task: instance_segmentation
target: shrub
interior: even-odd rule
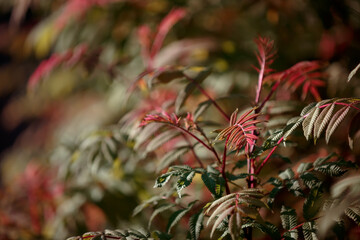
[[[251,79],[249,84],[242,78],[226,79],[224,71],[240,73],[233,62],[222,60],[210,63],[220,55],[234,51],[232,41],[223,41],[223,52],[219,53],[218,39],[206,38],[193,38],[167,42],[169,35],[178,22],[188,21],[191,9],[174,8],[154,27],[142,24],[131,36],[130,29],[138,19],[136,12],[141,3],[136,1],[73,1],[67,2],[61,15],[48,25],[54,26],[53,34],[60,39],[55,45],[66,50],[54,54],[40,64],[28,81],[28,90],[31,97],[55,102],[70,97],[62,106],[69,107],[80,99],[95,105],[92,111],[79,110],[86,116],[78,123],[70,113],[51,158],[49,164],[57,173],[63,196],[59,203],[53,203],[56,194],[51,192],[49,202],[56,205],[56,217],[48,219],[54,222],[53,236],[64,237],[61,231],[68,228],[70,232],[95,230],[70,239],[311,239],[352,236],[360,223],[360,208],[357,169],[360,141],[360,98],[351,96],[331,97],[323,99],[329,73],[329,62],[318,60],[298,61],[284,70],[277,70],[276,59],[278,55],[274,41],[267,37],[257,36],[252,46],[255,53],[256,64],[243,64],[242,77]],[[80,35],[78,42],[67,45],[66,39],[77,29],[88,29],[93,38],[90,42]],[[124,13],[129,28],[116,29],[117,12]],[[34,214],[36,234],[41,235],[41,216]],[[49,26],[41,26],[34,32],[33,39],[41,38],[36,33],[49,30]],[[347,82],[356,77],[359,65],[348,76]],[[100,230],[107,226],[120,226],[122,230]],[[97,20],[104,31],[94,30],[94,24]],[[115,37],[120,34],[118,42],[109,40],[109,35]],[[40,188],[29,195],[42,196]],[[75,92],[84,94],[77,98]],[[24,183],[31,190],[33,185]],[[75,20],[72,26],[68,18]],[[187,35],[179,30],[178,35]]]

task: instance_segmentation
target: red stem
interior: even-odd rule
[[[231,135],[229,135],[226,140],[226,142],[224,148],[222,163],[221,173],[223,178],[225,182],[226,193],[229,194],[230,194],[230,190],[229,188],[227,179],[226,174],[226,158],[227,146],[228,140],[230,136]]]
[[[229,117],[223,110],[216,102],[206,91],[206,90],[201,87],[195,80],[184,74],[185,78],[194,83],[201,93],[207,97],[213,104],[218,110],[224,118],[228,121],[230,121],[230,119]]]
[[[289,231],[297,229],[303,226],[306,222],[304,222],[288,230]],[[314,218],[313,220],[310,221],[314,221],[320,218],[321,217],[316,217],[318,218]],[[282,238],[280,239],[284,239],[284,236],[283,238],[284,232],[281,236]]]
[[[280,81],[277,81],[273,86],[271,90],[267,96],[262,102],[261,105],[255,110],[258,114],[260,112],[266,103],[271,97],[276,90],[280,84]]]
[[[220,163],[221,163],[220,159],[217,153],[213,147],[209,146],[204,142],[192,133],[189,131],[181,127],[182,126],[170,125],[177,128],[185,133],[189,134],[189,135],[195,139],[200,143],[206,148],[212,152],[216,158],[219,164]]]
[[[264,165],[267,163],[271,156],[279,145],[283,140],[283,136],[277,143],[278,144],[274,147],[273,148],[268,155],[257,169],[255,173],[255,174],[259,174]],[[360,109],[354,106],[353,105],[353,104],[357,104],[359,102],[356,102],[352,104],[340,103],[336,103],[337,102],[333,103],[325,104],[321,106],[318,107],[320,108],[324,108],[329,105],[333,104],[340,105],[349,106],[355,109],[360,111]],[[302,117],[305,118],[309,115],[307,114]],[[274,86],[273,89],[275,86],[274,84]]]
[[[265,57],[261,63],[260,70],[259,72],[257,90],[256,88],[255,106],[258,106],[259,104],[262,87],[262,85],[264,77],[266,64],[266,59]],[[255,166],[255,158],[249,158],[249,154],[247,157],[247,163],[248,173],[251,174],[249,178],[248,185],[249,188],[254,188],[256,187],[255,178],[254,180]],[[265,104],[270,98],[278,86],[278,84],[275,84],[272,89],[268,95],[262,102],[259,107],[255,109],[255,113],[259,113]],[[254,149],[255,143],[252,147],[251,145],[250,153],[252,153]],[[260,134],[254,131],[253,131],[251,132],[255,135],[259,135]]]
[[[283,140],[284,139],[282,136],[282,139],[281,137],[277,143],[277,145],[273,147],[273,148],[268,155],[257,169],[255,172],[256,176],[257,175],[259,174],[261,170],[268,161],[269,160],[271,156],[279,145]]]
[[[333,104],[338,105],[348,106],[353,108],[359,111],[360,111],[360,109],[354,106],[353,104],[357,104],[360,102],[357,102],[350,104],[338,102],[334,102],[336,103],[330,103],[319,106],[319,108],[324,108],[329,105]]]
[[[256,94],[255,103],[257,104],[259,102],[260,98],[261,91],[262,85],[265,69],[266,59],[263,59],[263,61],[261,61],[260,71],[259,73],[258,80],[258,84]]]

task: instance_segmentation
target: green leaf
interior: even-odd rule
[[[281,179],[286,180],[294,178],[295,175],[292,169],[290,168],[286,169],[286,170],[282,172],[278,175]]]
[[[190,166],[186,165],[174,165],[176,166],[172,166],[168,169],[171,171],[177,172],[177,175],[181,175],[179,174],[190,171],[194,171],[193,170]]]
[[[279,140],[280,138],[282,135],[283,137],[285,141],[289,135],[293,133],[296,129],[296,128],[300,126],[300,125],[304,120],[304,118],[302,117],[296,117],[294,118],[289,120],[286,127],[283,129],[283,133],[280,135]]]
[[[317,167],[313,169],[317,171],[318,171],[330,176],[335,177],[339,177],[343,175],[347,170],[342,168],[339,162],[329,162],[331,163],[326,163]]]
[[[279,187],[283,185],[283,183],[281,179],[272,177],[266,182],[268,182],[277,187]]]
[[[208,172],[206,172],[202,174],[201,178],[208,190],[217,198],[221,197],[220,192],[216,190],[216,186],[219,185],[218,180],[218,176],[215,175]]]
[[[181,197],[181,193],[182,189],[183,189],[190,185],[192,181],[194,176],[195,176],[195,171],[190,171],[182,174],[179,178],[176,184],[176,189],[180,199]]]
[[[204,215],[202,209],[201,211],[191,216],[189,222],[189,226],[190,230],[191,240],[195,240],[199,239],[201,230],[203,229],[203,223]]]
[[[163,174],[159,177],[157,178],[155,183],[154,188],[158,188],[162,187],[169,181],[171,177],[174,173],[175,172],[170,172]]]
[[[296,212],[293,208],[287,207],[283,205],[281,209],[280,215],[282,223],[283,228],[287,230],[289,230],[297,226],[297,216]]]
[[[304,173],[300,175],[300,177],[308,188],[312,189],[313,188],[319,188],[322,184],[323,182],[324,181],[318,178],[321,177],[317,175],[320,175],[315,172],[304,172]]]
[[[189,203],[188,207],[184,209],[181,209],[175,212],[170,216],[166,230],[167,233],[170,233],[171,230],[181,219],[183,217],[190,211],[192,207],[196,202],[197,201],[192,201],[194,202]]]
[[[305,222],[302,227],[303,231],[303,233],[305,240],[318,240],[316,233],[317,232],[315,223],[313,222]]]
[[[303,215],[306,220],[309,220],[315,217],[321,208],[322,206],[323,201],[322,196],[323,195],[322,192],[321,188],[314,188],[310,190],[310,192],[303,205]]]
[[[286,186],[289,191],[290,192],[294,194],[296,196],[304,196],[304,194],[301,188],[299,181],[294,179],[290,179],[292,180],[287,180],[286,182]]]
[[[285,239],[294,239],[294,240],[298,239],[298,231],[297,229],[293,229],[297,226],[297,216],[296,211],[292,208],[284,206],[282,206],[280,215],[283,228],[287,230],[284,234]]]
[[[207,171],[203,172],[201,178],[205,185],[215,198],[218,198],[222,196],[224,189],[225,184],[224,180],[221,175],[220,177],[220,172],[216,169],[212,167],[210,165],[207,167]]]
[[[274,187],[269,194],[267,202],[268,206],[272,207],[273,204],[275,200],[275,198],[277,195],[281,190],[282,189],[284,188],[282,187]]]

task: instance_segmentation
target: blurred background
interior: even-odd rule
[[[138,30],[144,23],[154,32],[161,21],[174,7],[186,8],[186,16],[171,29],[165,40],[163,52],[157,58],[157,64],[171,64],[210,66],[215,70],[206,84],[217,96],[233,92],[248,94],[254,90],[256,73],[251,67],[256,62],[254,38],[264,35],[273,39],[278,50],[278,57],[274,64],[274,69],[283,70],[302,60],[322,60],[327,64],[326,71],[328,75],[327,87],[319,90],[323,98],[360,96],[359,78],[354,78],[346,87],[345,82],[349,73],[360,61],[360,2],[356,0],[295,0],[291,1],[275,0],[95,0],[0,0],[0,173],[0,239],[60,239],[90,231],[148,224],[142,216],[130,218],[135,206],[151,195],[153,179],[151,163],[140,169],[137,159],[122,136],[117,135],[120,131],[117,122],[139,102],[138,97],[146,95],[144,88],[129,98],[126,93],[133,80],[146,68],[139,43]],[[154,101],[168,98],[160,93],[152,97]]]

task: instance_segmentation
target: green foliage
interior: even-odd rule
[[[340,9],[356,5],[350,0],[343,3],[328,3],[328,8],[318,8],[316,2],[290,3],[285,7],[270,1],[249,2],[229,1],[167,1],[163,0],[127,1],[106,0],[100,1],[67,0],[48,4],[49,9],[60,9],[33,30],[27,51],[34,51],[34,57],[48,56],[31,75],[28,86],[29,99],[22,99],[27,105],[20,110],[10,106],[4,114],[12,125],[18,118],[39,120],[40,124],[29,131],[31,148],[52,152],[51,157],[44,153],[37,158],[44,159],[51,169],[46,175],[30,166],[19,179],[18,189],[6,188],[0,196],[10,196],[9,200],[1,200],[0,224],[10,231],[15,221],[24,217],[16,211],[29,213],[22,222],[29,222],[29,226],[19,230],[37,238],[62,239],[70,235],[81,235],[70,239],[256,239],[322,239],[329,233],[344,239],[360,221],[360,183],[357,170],[360,141],[360,107],[359,88],[356,84],[358,65],[350,72],[346,87],[345,65],[352,65],[343,48],[352,46],[356,25],[351,17],[344,18],[351,26],[347,27],[338,16],[345,14]],[[331,26],[322,22],[321,9],[331,9]],[[28,7],[14,4],[14,18]],[[252,40],[260,32],[274,36],[274,40],[259,36]],[[46,136],[41,144],[36,145],[35,136]],[[105,227],[130,229],[96,231]],[[3,236],[0,228],[0,238],[11,238],[15,231]],[[22,164],[34,156],[20,156]],[[325,61],[299,61],[319,57]],[[3,182],[12,186],[12,177]],[[257,62],[254,72],[250,66]],[[300,15],[306,12],[306,21]],[[39,128],[46,129],[37,134]]]
[[[181,199],[181,191],[185,188],[190,185],[196,173],[202,172],[202,169],[193,169],[189,167],[186,165],[182,166],[172,166],[167,173],[163,174],[157,178],[154,187],[158,187],[158,188],[162,187],[169,181],[172,176],[178,177],[176,184],[176,189],[179,196]]]
[[[288,230],[282,235],[286,238],[284,239],[298,239],[298,230],[296,229],[297,223],[297,215],[295,210],[291,208],[285,207],[287,206],[282,206],[280,214],[282,225],[284,229]]]
[[[209,213],[215,206],[216,208],[211,214],[208,220],[207,225],[211,222],[216,219],[213,225],[210,236],[212,236],[215,231],[225,219],[229,216],[228,225],[229,233],[234,240],[241,234],[241,228],[242,224],[245,220],[242,218],[247,217],[254,219],[258,219],[261,218],[258,212],[258,208],[267,208],[267,206],[264,202],[260,200],[264,196],[261,190],[257,189],[247,189],[237,193],[229,194],[223,197],[216,200],[209,205],[205,213]]]
[[[316,234],[316,226],[314,222],[305,222],[302,227],[303,231],[303,233],[305,240],[317,240],[318,238]]]
[[[196,240],[199,239],[201,231],[202,230],[204,226],[203,225],[204,214],[202,210],[200,212],[195,214],[191,216],[189,222],[189,226],[191,238],[192,240]]]

